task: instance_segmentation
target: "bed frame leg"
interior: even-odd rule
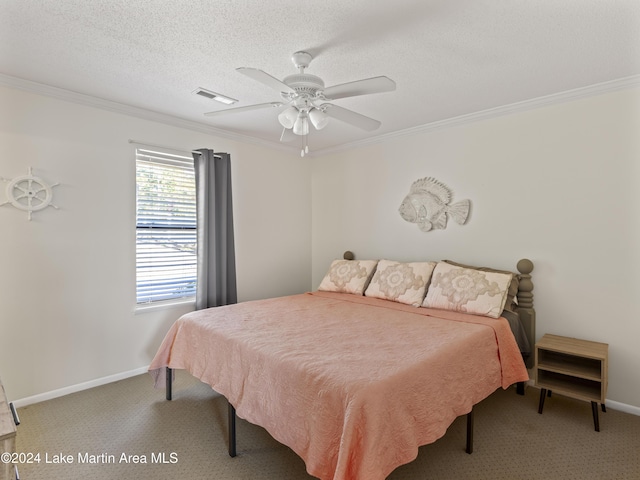
[[[467,415],[467,432],[466,449],[466,453],[472,454],[473,450],[473,439],[474,417],[474,412],[473,408]]]
[[[538,413],[542,414],[546,396],[547,395],[547,389],[542,388],[541,390],[539,402]],[[551,392],[550,390],[548,393],[550,394]]]
[[[516,390],[518,395],[524,395],[525,393],[525,383],[523,382],[517,382],[516,386]]]
[[[170,401],[171,399],[172,401],[172,369],[168,367],[166,367],[166,399]]]
[[[235,409],[232,404],[228,402],[228,427],[229,441],[228,450],[230,457],[235,457],[237,453],[236,452],[236,413]]]
[[[593,401],[591,403],[593,416],[594,426],[595,431],[598,432],[600,431],[599,422],[598,407],[598,403]]]

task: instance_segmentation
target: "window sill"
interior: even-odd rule
[[[157,302],[141,304],[137,304],[134,310],[134,314],[141,314],[161,310],[184,306],[191,306],[195,307],[195,297],[177,300],[173,300],[162,302]]]

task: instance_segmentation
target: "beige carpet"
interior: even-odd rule
[[[18,428],[17,447],[19,452],[40,454],[40,463],[19,465],[21,480],[84,479],[108,480],[129,478],[139,480],[178,479],[254,480],[258,479],[301,480],[314,478],[306,474],[304,462],[288,448],[275,441],[262,428],[238,420],[238,457],[230,458],[227,453],[226,400],[184,372],[177,372],[173,402],[164,400],[164,390],[155,390],[147,374],[19,409],[21,424]],[[498,391],[476,407],[474,454],[465,454],[465,417],[457,419],[443,438],[431,445],[422,447],[416,460],[395,470],[389,480],[527,479],[564,480],[640,479],[640,417],[609,409],[600,415],[600,432],[594,432],[590,404],[555,395],[546,400],[544,414],[537,413],[539,391],[529,386],[524,397],[517,395],[514,389]],[[70,456],[74,464],[46,463]],[[135,463],[135,455],[149,463]],[[77,463],[95,459],[97,464]]]

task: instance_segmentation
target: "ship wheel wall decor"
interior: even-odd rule
[[[31,220],[33,212],[42,210],[49,206],[56,209],[60,208],[52,203],[53,193],[52,188],[60,184],[48,185],[40,178],[33,175],[31,166],[27,175],[19,176],[13,179],[1,178],[8,183],[6,189],[7,202],[0,203],[0,206],[9,204],[21,210],[28,212],[28,220]]]

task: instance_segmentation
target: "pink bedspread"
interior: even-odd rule
[[[235,406],[238,416],[263,427],[277,440],[293,449],[305,462],[308,473],[324,480],[383,480],[397,467],[416,458],[419,446],[433,442],[442,436],[456,417],[464,414],[498,388],[528,379],[528,374],[506,320],[408,306],[388,301],[340,293],[314,292],[305,294],[248,302],[193,312],[183,316],[170,329],[150,367],[156,378],[156,386],[163,386],[164,367],[185,369],[223,395]]]

